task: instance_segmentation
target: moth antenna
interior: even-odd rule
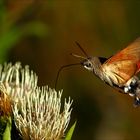
[[[57,73],[55,84],[55,89],[56,89],[58,81],[59,76],[61,71],[65,68],[77,65],[81,65],[81,63],[74,63],[72,64],[64,65],[60,67]]]
[[[69,54],[71,55],[78,58],[87,59],[87,57],[84,57],[73,53]]]
[[[75,42],[76,44],[84,54],[86,57],[90,57],[89,56],[82,47],[76,40]]]

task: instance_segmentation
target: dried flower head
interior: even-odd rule
[[[12,112],[11,103],[11,101],[9,97],[6,92],[6,90],[3,84],[0,82],[0,116],[2,116],[8,118],[10,115],[11,117]]]
[[[0,91],[2,91],[0,95],[2,96],[8,97],[8,103],[6,102],[4,103],[12,105],[12,110],[14,115],[14,119],[16,126],[20,132],[21,133],[21,137],[25,140],[58,140],[62,138],[70,120],[71,109],[70,109],[72,102],[69,98],[68,102],[65,101],[63,110],[62,111],[61,104],[61,98],[62,92],[58,92],[58,93],[53,89],[51,89],[47,87],[43,87],[41,88],[37,86],[37,78],[36,74],[29,70],[29,67],[27,66],[24,68],[21,67],[20,63],[17,63],[14,65],[10,64],[5,64],[5,66],[0,65],[0,81],[2,82],[3,88],[0,88]]]

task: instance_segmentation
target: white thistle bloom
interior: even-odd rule
[[[70,106],[71,108],[72,101],[69,99],[67,103],[65,99],[65,101],[63,110],[62,111],[61,104],[61,98],[62,92],[58,92],[58,93],[53,89],[46,87],[39,88],[37,85],[37,76],[33,72],[29,70],[28,65],[24,68],[21,67],[20,63],[16,63],[15,65],[7,64],[3,67],[0,64],[0,80],[3,84],[5,88],[6,92],[9,96],[12,102],[12,108],[14,116],[14,118],[16,126],[20,132],[23,139],[24,140],[60,140],[64,135],[64,133],[69,123],[70,119],[71,111]]]
[[[46,87],[41,88],[43,89],[38,88],[34,91],[30,93],[27,93],[27,95],[20,98],[18,102],[14,104],[13,108],[14,116],[16,123],[17,128],[19,129],[24,140],[58,140],[63,137],[68,124],[69,123],[71,111],[70,108],[72,101],[71,103],[70,98],[68,102],[65,101],[64,105],[64,109],[62,113],[60,113],[61,107],[61,97],[62,93],[61,92],[57,93],[56,91]]]
[[[1,83],[5,86],[6,92],[8,94],[12,101],[14,101],[14,102],[19,99],[19,95],[20,97],[24,96],[23,94],[30,92],[36,89],[37,85],[37,81],[38,79],[36,75],[36,74],[29,70],[29,66],[25,66],[25,68],[22,68],[20,63],[19,62],[15,63],[15,65],[10,64],[12,63],[6,64],[4,66],[0,65],[0,79]]]

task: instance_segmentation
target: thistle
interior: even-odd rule
[[[24,140],[51,140],[57,140],[63,137],[68,124],[70,119],[71,110],[70,109],[71,103],[70,99],[67,103],[66,100],[64,104],[64,109],[62,113],[60,113],[61,105],[61,97],[62,93],[60,92],[58,93],[54,90],[50,89],[47,87],[43,87],[42,89],[38,88],[34,91],[21,98],[18,102],[14,104],[13,109],[15,121],[17,127],[20,131]]]
[[[25,66],[25,68],[22,68],[21,64],[17,63],[13,66],[10,62],[9,64],[5,64],[4,67],[0,64],[0,79],[1,83],[0,88],[1,94],[0,94],[4,102],[4,104],[2,105],[8,105],[8,110],[5,106],[5,109],[0,103],[0,109],[4,109],[5,110],[0,112],[9,112],[10,115],[13,115],[14,122],[17,128],[18,129],[23,140],[59,140],[63,138],[65,134],[65,132],[70,120],[71,111],[71,107],[70,109],[72,102],[69,97],[68,101],[65,100],[63,110],[61,106],[61,101],[62,91],[56,92],[55,90],[48,87],[38,87],[37,85],[37,81],[38,79],[36,75],[33,71],[30,71],[28,66]]]

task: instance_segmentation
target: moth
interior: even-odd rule
[[[137,39],[125,48],[120,51],[111,57],[107,59],[102,57],[88,57],[86,53],[84,52],[87,58],[82,61],[81,64],[84,68],[92,72],[93,73],[103,81],[112,87],[114,87],[118,89],[120,91],[125,93],[129,93],[129,95],[134,96],[135,96],[135,104],[140,104],[139,97],[137,97],[138,93],[136,94],[136,90],[138,92],[138,88],[140,84],[139,81],[138,77],[136,77],[136,76],[140,70],[140,38],[137,38]]]
[[[72,64],[61,67],[61,69],[72,65],[81,65],[87,70],[91,72],[107,84],[114,88],[115,88],[124,93],[127,93],[134,96],[136,104],[140,104],[139,98],[138,95],[140,90],[138,90],[140,86],[139,78],[136,75],[139,73],[140,69],[140,38],[138,38],[135,40],[129,45],[125,48],[118,52],[112,56],[108,58],[101,57],[89,56],[80,45],[80,44],[76,42],[76,43],[80,49],[81,49],[85,56],[85,57],[74,54],[72,54],[73,56],[78,57],[82,59],[80,63]],[[137,90],[137,95],[136,93]]]

